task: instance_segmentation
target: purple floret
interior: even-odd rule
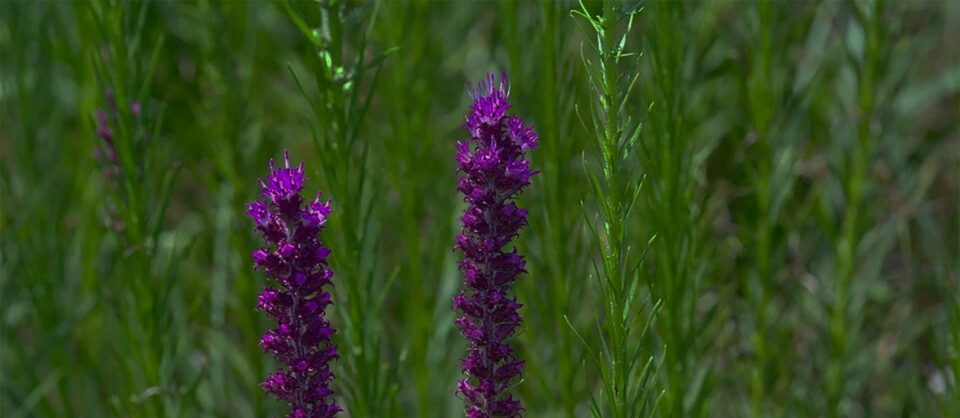
[[[497,82],[491,73],[471,93],[474,102],[466,119],[465,129],[469,132],[471,138],[457,143],[457,162],[460,174],[458,187],[468,206],[461,218],[462,224],[455,248],[464,255],[459,268],[463,275],[466,289],[453,298],[453,308],[462,314],[454,322],[469,343],[469,353],[462,363],[465,378],[458,382],[457,393],[464,397],[466,404],[465,413],[468,418],[519,417],[524,407],[508,390],[520,377],[524,363],[507,342],[521,322],[520,305],[510,294],[513,282],[524,271],[525,261],[514,249],[505,252],[504,248],[527,222],[527,210],[518,207],[513,201],[536,173],[530,169],[524,152],[537,146],[538,135],[518,117],[505,114],[509,109],[509,91],[505,75]]]
[[[335,331],[324,315],[326,307],[331,304],[331,294],[324,288],[331,283],[333,272],[328,266],[327,259],[330,252],[319,240],[319,235],[331,210],[329,201],[321,202],[320,194],[311,202],[304,202],[300,194],[305,180],[303,164],[295,168],[290,167],[288,156],[285,152],[285,166],[278,169],[270,162],[271,171],[266,180],[260,181],[263,199],[249,203],[247,212],[268,245],[253,251],[254,268],[263,270],[273,285],[262,291],[257,300],[257,308],[278,320],[277,327],[266,331],[260,341],[261,347],[275,357],[282,366],[261,384],[264,389],[290,406],[288,417],[307,418],[323,418],[332,417],[342,410],[336,403],[330,386],[333,375],[330,369],[330,362],[339,358],[331,339]]]

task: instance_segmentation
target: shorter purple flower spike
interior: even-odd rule
[[[106,184],[115,193],[121,186],[123,172],[119,160],[115,141],[113,124],[119,118],[116,106],[116,101],[110,89],[104,92],[108,105],[107,109],[98,108],[96,112],[95,123],[96,134],[101,140],[100,146],[93,149],[93,155],[100,167]],[[117,231],[121,231],[125,228],[114,201],[109,201],[107,207],[110,227]],[[131,106],[131,111],[134,117],[140,117],[140,102],[134,102]]]
[[[116,147],[114,140],[114,132],[111,124],[117,120],[118,116],[115,99],[111,91],[107,90],[105,93],[109,106],[107,111],[102,108],[98,108],[96,112],[96,133],[102,141],[102,150],[95,150],[95,156],[101,164],[103,170],[104,176],[112,181],[119,177],[121,173]],[[131,106],[131,112],[134,117],[139,117],[141,112],[141,106],[139,102],[134,102]]]
[[[267,330],[260,341],[261,347],[281,362],[281,368],[262,383],[264,389],[289,405],[291,409],[287,417],[310,418],[332,418],[341,410],[335,401],[330,385],[333,378],[329,363],[339,358],[331,337],[336,331],[325,317],[325,310],[332,302],[331,294],[324,288],[332,283],[333,271],[326,265],[330,250],[321,243],[319,235],[331,210],[329,201],[321,202],[321,194],[305,205],[300,194],[305,180],[303,162],[296,168],[290,168],[289,155],[285,152],[284,167],[278,169],[270,162],[270,173],[265,180],[260,180],[262,199],[248,204],[247,212],[268,245],[253,251],[254,268],[263,270],[274,285],[263,290],[257,300],[257,308],[278,320],[277,327]]]
[[[523,409],[522,404],[507,391],[520,377],[524,362],[518,358],[508,341],[520,324],[519,303],[510,296],[512,285],[520,273],[524,272],[525,260],[513,250],[503,250],[527,222],[528,212],[512,202],[536,173],[530,169],[524,152],[537,147],[538,135],[518,117],[505,115],[509,108],[509,86],[503,74],[498,82],[490,73],[471,93],[474,103],[466,117],[465,129],[471,134],[469,140],[458,142],[456,160],[460,174],[458,188],[468,205],[461,219],[462,225],[455,247],[464,255],[459,265],[467,289],[453,298],[453,309],[463,314],[454,321],[461,333],[469,342],[468,356],[460,362],[467,377],[459,381],[457,391],[466,400],[465,415],[469,418],[519,417]]]

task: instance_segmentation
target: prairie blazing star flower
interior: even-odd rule
[[[455,323],[469,343],[468,356],[461,361],[466,377],[458,382],[457,392],[465,398],[467,418],[520,417],[522,404],[507,391],[521,374],[523,364],[507,341],[522,321],[518,311],[521,306],[509,293],[517,276],[524,271],[525,261],[514,249],[505,252],[504,248],[527,222],[527,210],[518,207],[513,201],[536,173],[530,170],[524,152],[537,147],[538,135],[517,116],[507,115],[509,90],[504,74],[497,83],[490,73],[471,93],[474,102],[466,118],[465,127],[471,138],[457,143],[457,162],[460,174],[458,187],[468,206],[461,218],[462,224],[455,248],[463,254],[460,266],[466,289],[453,298],[453,308],[462,314]]]
[[[257,307],[277,320],[277,328],[267,329],[259,344],[281,363],[281,368],[262,383],[263,388],[290,406],[289,418],[321,418],[334,417],[341,410],[335,402],[330,384],[333,377],[329,363],[339,357],[331,338],[335,331],[324,315],[326,307],[331,304],[331,295],[324,287],[330,285],[333,272],[328,266],[327,259],[330,252],[319,240],[319,235],[331,210],[329,201],[322,202],[320,193],[312,202],[304,202],[300,194],[305,179],[303,162],[296,169],[291,167],[286,152],[284,167],[278,169],[270,162],[271,171],[265,181],[260,180],[262,199],[250,203],[247,212],[268,245],[253,251],[254,268],[263,270],[273,285],[262,291],[258,298]]]

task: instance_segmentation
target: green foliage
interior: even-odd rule
[[[386,155],[372,155],[370,140],[360,134],[369,110],[383,61],[394,49],[387,49],[368,60],[367,48],[377,16],[377,3],[372,4],[372,10],[357,9],[351,19],[346,19],[346,5],[338,1],[320,3],[320,26],[312,30],[291,3],[283,3],[292,21],[316,50],[306,62],[314,85],[307,87],[291,66],[291,75],[314,114],[309,123],[323,190],[328,191],[335,204],[334,209],[339,213],[328,226],[334,238],[330,244],[343,250],[333,253],[331,264],[339,276],[336,308],[343,337],[338,343],[343,349],[342,366],[335,374],[345,382],[347,402],[345,408],[356,416],[393,416],[399,383],[396,377],[394,360],[397,355],[383,348],[384,330],[382,322],[384,303],[398,270],[382,265],[372,245],[379,240],[379,217],[375,211],[385,187],[377,182],[380,177],[376,160]],[[348,57],[344,50],[350,34],[357,34],[355,57]],[[369,13],[371,17],[364,22],[360,12]],[[306,88],[317,89],[314,95]]]
[[[636,237],[628,236],[628,230],[642,187],[642,178],[633,162],[635,146],[640,136],[642,125],[634,120],[627,105],[639,75],[638,66],[642,54],[627,52],[626,42],[640,9],[625,10],[610,0],[602,3],[602,14],[594,14],[583,2],[573,15],[585,22],[587,36],[595,36],[595,42],[590,45],[591,54],[582,56],[591,92],[596,101],[587,108],[590,122],[585,126],[594,136],[593,150],[598,162],[593,166],[587,163],[586,172],[599,208],[597,216],[584,207],[586,222],[594,241],[599,247],[600,261],[594,261],[594,274],[600,289],[600,308],[596,313],[599,344],[590,345],[570,322],[571,329],[586,348],[587,365],[598,369],[601,385],[598,396],[591,396],[591,412],[594,417],[636,417],[652,415],[659,399],[654,381],[660,363],[654,357],[648,331],[655,318],[660,303],[649,303],[649,297],[642,294],[639,279],[645,253],[654,239],[636,248]]]
[[[326,234],[337,276],[332,317],[341,354],[335,387],[351,417],[449,417],[462,413],[454,391],[465,346],[452,324],[451,299],[461,285],[452,245],[462,205],[457,196],[454,148],[469,101],[465,88],[489,72],[508,71],[515,113],[534,123],[542,141],[531,157],[538,174],[523,199],[531,223],[517,240],[529,269],[516,283],[524,324],[516,342],[527,367],[516,389],[530,417],[938,417],[958,417],[960,392],[960,52],[960,6],[946,1],[754,2],[480,1],[30,2],[0,1],[0,415],[7,417],[112,416],[162,417],[281,416],[285,409],[258,386],[274,365],[256,343],[269,321],[253,308],[265,279],[251,268],[250,251],[258,244],[243,205],[254,198],[269,161],[286,149],[309,168],[308,192],[323,190],[335,205]],[[111,122],[119,176],[105,175],[96,109],[111,110],[108,93],[117,105]]]

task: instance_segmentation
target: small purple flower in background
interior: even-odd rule
[[[501,75],[499,82],[490,74],[470,93],[474,101],[464,127],[471,133],[469,140],[458,142],[456,159],[460,173],[458,188],[468,205],[461,219],[462,225],[455,246],[464,256],[459,266],[467,289],[453,298],[453,308],[463,314],[456,319],[456,324],[469,343],[469,354],[462,362],[466,378],[459,381],[457,391],[464,397],[466,404],[465,413],[468,418],[519,417],[523,408],[520,402],[507,391],[520,375],[524,365],[506,340],[514,334],[521,320],[518,310],[521,305],[509,295],[512,284],[520,273],[524,272],[525,260],[514,249],[508,252],[503,249],[527,222],[527,212],[512,202],[536,173],[530,170],[524,152],[537,146],[538,135],[517,116],[507,115],[509,90],[505,75]]]
[[[304,202],[300,194],[305,179],[303,162],[296,169],[291,167],[286,152],[284,168],[275,168],[272,159],[270,163],[271,173],[261,182],[263,199],[249,203],[247,213],[263,236],[268,245],[253,252],[254,268],[263,270],[276,287],[267,287],[258,297],[257,308],[277,319],[277,327],[266,331],[259,344],[281,363],[281,368],[262,383],[263,388],[290,406],[289,418],[320,418],[333,417],[341,410],[334,401],[330,384],[333,377],[329,363],[339,357],[330,337],[336,332],[324,316],[325,308],[331,304],[331,294],[323,288],[331,283],[333,273],[326,262],[330,251],[320,242],[319,235],[331,210],[329,201],[321,202],[320,193],[312,202]]]
[[[109,105],[107,109],[98,108],[96,114],[96,134],[101,140],[100,146],[94,149],[93,154],[99,165],[108,186],[115,192],[119,190],[122,172],[114,139],[114,132],[112,124],[119,118],[115,98],[109,89],[104,93]],[[110,227],[117,231],[122,231],[124,226],[114,202],[110,202],[107,206],[108,215]],[[131,112],[136,119],[141,115],[141,105],[138,101],[131,104]],[[145,135],[143,140],[147,140],[149,136]]]
[[[119,116],[117,111],[116,100],[111,90],[107,89],[104,93],[109,106],[106,110],[103,108],[98,108],[96,114],[96,133],[100,138],[102,142],[100,148],[94,150],[94,156],[101,165],[105,178],[115,183],[121,174],[121,170],[118,158],[116,146],[114,140],[114,132],[112,124],[117,120]],[[141,111],[141,106],[140,102],[136,101],[131,104],[130,109],[131,114],[136,118],[140,117]],[[144,140],[147,140],[148,135],[144,135]]]

